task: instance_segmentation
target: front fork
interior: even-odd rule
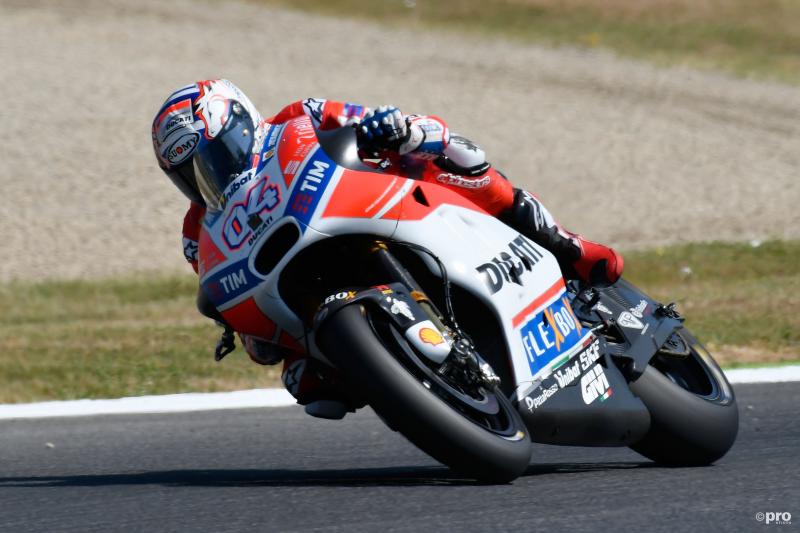
[[[370,253],[377,258],[380,265],[393,281],[401,283],[407,287],[413,300],[417,303],[431,321],[445,337],[451,340],[450,347],[450,353],[436,372],[444,376],[455,372],[474,384],[494,388],[500,385],[500,379],[489,365],[478,353],[472,341],[467,334],[460,330],[454,320],[450,320],[451,325],[446,324],[446,318],[426,295],[419,284],[408,271],[394,256],[384,242],[376,241],[370,248]]]
[[[390,277],[392,281],[401,283],[409,289],[412,298],[423,310],[428,317],[437,327],[441,332],[452,334],[452,331],[443,322],[444,318],[438,310],[422,290],[421,287],[413,277],[394,256],[389,250],[385,243],[378,241],[373,244],[370,249],[370,253],[377,258],[380,265]]]

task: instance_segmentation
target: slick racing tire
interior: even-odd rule
[[[515,408],[501,392],[486,391],[485,404],[492,405],[496,411],[486,423],[477,422],[467,399],[463,405],[459,405],[458,394],[450,395],[432,379],[425,376],[425,370],[418,371],[412,356],[404,355],[400,339],[387,337],[387,329],[376,326],[378,312],[374,320],[361,304],[353,304],[343,308],[327,319],[317,334],[317,342],[325,355],[346,375],[351,386],[358,387],[365,395],[370,405],[391,428],[398,431],[423,451],[460,474],[485,482],[508,483],[522,474],[529,464],[531,453],[530,435]]]
[[[630,384],[631,390],[643,400],[651,415],[651,427],[645,437],[631,448],[646,457],[661,464],[673,466],[698,466],[711,464],[726,454],[733,444],[738,431],[738,410],[732,387],[706,349],[684,328],[676,333],[675,341],[688,353],[683,357],[657,354],[645,371],[638,379]]]

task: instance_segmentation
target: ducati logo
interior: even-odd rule
[[[476,271],[482,275],[488,289],[494,294],[501,290],[506,283],[510,282],[519,285],[523,285],[522,277],[527,273],[532,271],[533,267],[542,259],[543,255],[526,239],[520,235],[508,244],[508,251],[502,251],[489,262],[476,267]]]

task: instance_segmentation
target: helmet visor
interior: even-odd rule
[[[250,162],[254,140],[254,125],[250,115],[243,106],[235,102],[231,106],[229,118],[221,132],[210,142],[201,147],[194,155],[195,175],[199,189],[206,202],[207,206],[213,209],[219,209],[221,196],[227,185],[248,168]]]

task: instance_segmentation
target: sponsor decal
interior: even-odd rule
[[[594,365],[601,356],[599,340],[595,339],[590,345],[567,365],[562,367],[556,367],[555,371],[541,386],[539,395],[534,397],[528,395],[525,399],[526,405],[530,412],[542,405],[559,390],[573,384],[582,373],[587,372],[581,379],[582,391],[587,390],[594,386],[589,383],[599,379],[593,365],[601,369],[600,365]],[[592,377],[584,382],[584,377],[588,375],[587,368]],[[611,397],[611,391],[609,387],[607,397]],[[552,382],[548,387],[547,382]],[[605,375],[601,378],[605,380]]]
[[[520,235],[507,245],[509,252],[503,251],[486,263],[476,267],[476,271],[483,276],[485,283],[493,295],[498,292],[509,282],[523,286],[523,277],[526,273],[531,272],[533,268],[543,256],[524,236]]]
[[[580,362],[576,360],[575,362],[564,367],[556,371],[553,376],[557,381],[560,388],[566,387],[572,384],[581,373]]]
[[[284,174],[288,174],[292,175],[296,173],[300,165],[301,161],[297,160],[290,160],[286,165],[283,170]]]
[[[628,311],[621,313],[617,321],[620,326],[630,329],[643,329],[644,325],[641,321]]]
[[[270,149],[274,147],[277,142],[279,135],[283,128],[272,126],[270,129],[270,134],[268,138],[267,144],[267,148]]]
[[[527,355],[531,371],[534,375],[564,352],[571,348],[580,340],[582,332],[582,326],[576,318],[566,297],[561,298],[537,314],[521,327],[520,332],[522,343]]]
[[[248,246],[252,245],[271,225],[273,221],[273,216],[269,215],[266,219],[263,219],[258,215],[251,217],[248,223],[253,229],[252,235],[247,240]]]
[[[344,116],[348,118],[355,117],[361,117],[364,109],[363,106],[350,103],[345,103],[343,111]]]
[[[296,148],[292,155],[292,157],[301,161],[307,156],[311,149],[315,147],[315,143],[311,142],[309,142],[302,144]],[[303,140],[309,139],[309,137],[303,137],[299,142]]]
[[[238,192],[242,186],[249,182],[254,176],[252,172],[248,172],[232,182],[226,189],[223,193],[220,199],[221,206],[224,208],[228,202],[236,192]]]
[[[643,314],[647,307],[647,303],[645,300],[641,300],[635,307],[630,308],[631,314],[640,319],[643,318]]]
[[[419,338],[425,343],[437,346],[445,342],[443,337],[440,332],[432,328],[426,327],[419,330]]]
[[[199,249],[198,242],[189,238],[183,237],[182,241],[183,243],[183,249],[185,258],[190,262],[194,262],[198,260],[198,253]]]
[[[391,313],[395,315],[401,315],[405,316],[409,320],[415,320],[415,317],[409,306],[405,301],[394,298],[387,298],[387,300],[391,300],[392,304],[390,308]]]
[[[163,128],[164,135],[168,135],[171,131],[177,127],[184,126],[188,126],[192,124],[193,120],[190,114],[182,114],[174,115],[170,116],[168,120],[164,123]]]
[[[323,108],[325,104],[326,100],[322,99],[309,98],[304,100],[302,104],[305,111],[307,115],[311,116],[317,126],[322,122]]]
[[[413,346],[423,355],[434,362],[440,364],[446,360],[450,353],[451,349],[451,341],[446,336],[441,334],[431,320],[425,320],[410,326],[404,333],[405,337],[409,342]]]
[[[245,277],[243,269],[239,269],[238,272],[234,272],[223,277],[219,280],[226,294],[229,294],[248,284],[246,277]]]
[[[525,398],[525,402],[528,409],[531,412],[542,405],[560,389],[559,385],[555,383],[548,388],[542,390],[541,394],[537,396],[532,398],[529,396]]]
[[[336,168],[335,164],[320,149],[315,155],[305,166],[303,172],[299,175],[298,184],[294,188],[288,204],[287,215],[293,216],[304,226],[308,225],[325,190]]]
[[[187,132],[180,136],[168,146],[165,152],[165,159],[172,165],[177,165],[183,162],[191,155],[199,140],[199,134],[195,132]]]
[[[613,312],[605,306],[602,302],[598,302],[595,306],[594,309],[605,314],[609,315],[613,315]]]
[[[485,176],[481,178],[472,178],[450,173],[441,173],[436,178],[439,182],[449,186],[455,186],[470,189],[477,189],[485,187],[490,184],[490,176]]]
[[[324,299],[324,303],[328,304],[338,300],[348,301],[352,299],[357,295],[356,291],[343,291],[330,295]]]
[[[246,292],[256,287],[260,280],[252,274],[247,266],[247,259],[236,262],[223,269],[215,272],[202,280],[202,284],[204,291],[215,305],[219,306],[242,295]]]
[[[443,129],[441,125],[438,121],[430,120],[423,120],[414,120],[414,124],[418,125],[424,133],[440,133]]]
[[[466,149],[472,151],[477,152],[481,149],[477,145],[470,140],[464,137],[456,135],[452,135],[449,142],[463,146]]]
[[[386,295],[391,294],[394,292],[391,288],[386,285],[378,285],[373,287],[374,288],[381,291],[382,294]]]
[[[606,400],[612,396],[613,391],[610,385],[601,365],[596,364],[583,375],[581,379],[581,390],[584,403],[588,405],[600,398],[601,402]]]
[[[299,393],[301,379],[307,363],[307,358],[300,358],[289,365],[286,370],[281,374],[282,381],[285,387],[295,398]]]
[[[300,191],[310,191],[317,192],[321,183],[325,177],[325,171],[330,167],[329,163],[322,161],[312,161],[312,167],[303,177],[300,187]]]
[[[584,371],[588,369],[590,365],[591,365],[599,359],[601,355],[600,348],[600,344],[599,340],[596,340],[586,348],[580,355],[579,359],[582,370]]]
[[[165,142],[166,139],[179,128],[183,126],[190,126],[193,122],[191,111],[191,99],[185,99],[165,106],[154,122],[152,131],[154,139],[158,141],[159,144]]]

